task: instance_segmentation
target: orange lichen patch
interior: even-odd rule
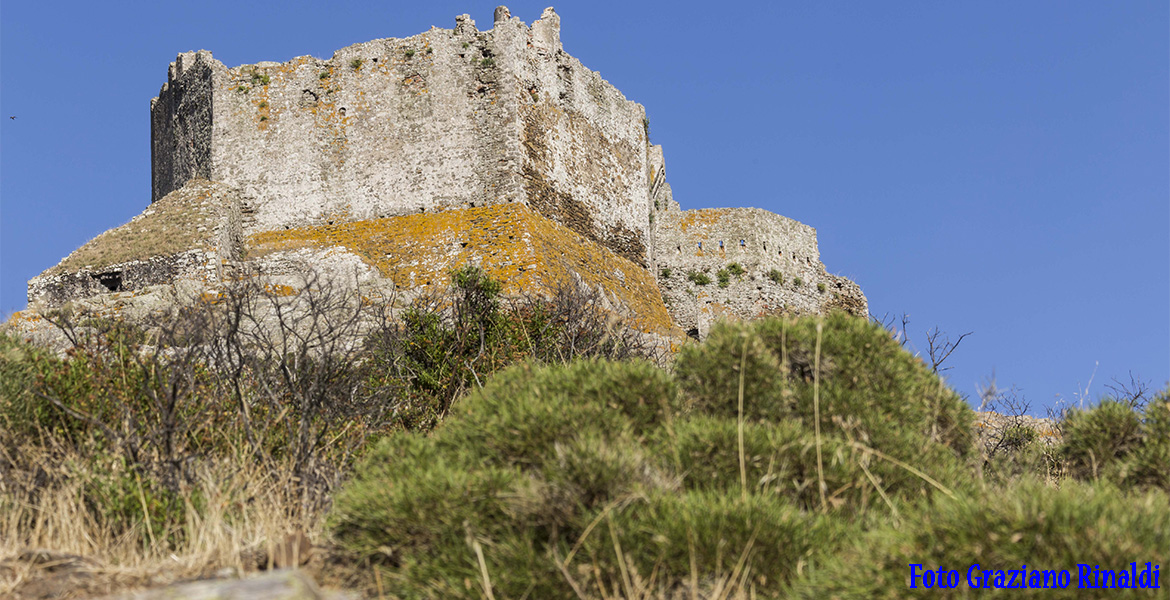
[[[478,264],[493,277],[503,282],[505,293],[544,292],[577,274],[586,285],[601,289],[632,313],[642,330],[667,332],[674,327],[655,282],[648,271],[520,204],[500,205],[359,221],[335,225],[263,232],[249,237],[249,251],[258,253],[313,247],[342,246],[376,268],[401,288],[424,289],[448,285],[450,271],[469,264]]]
[[[678,225],[685,233],[691,226],[702,227],[719,223],[726,215],[727,209],[693,209],[684,211]]]
[[[31,310],[26,310],[22,311],[16,311],[11,315],[4,325],[11,326],[16,326],[20,324],[34,324],[43,320],[43,317],[36,312]]]
[[[272,285],[271,284],[266,286],[266,292],[271,295],[285,297],[297,294],[296,290],[290,286],[278,284]]]

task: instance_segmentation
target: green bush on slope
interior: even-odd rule
[[[939,494],[928,507],[906,514],[903,521],[872,530],[823,569],[797,585],[792,596],[806,599],[946,598],[1140,598],[1157,597],[1162,590],[1077,590],[1077,565],[1083,563],[1107,569],[1125,568],[1132,562],[1166,565],[1170,559],[1170,498],[1160,491],[1144,495],[1131,495],[1105,484],[1067,482],[1058,489],[1027,478],[1004,488],[991,488],[985,493],[964,494],[953,500]],[[976,563],[983,569],[1068,569],[1073,579],[1068,589],[1027,589],[971,590],[966,584],[967,572]],[[960,586],[954,589],[922,588],[909,589],[909,566],[912,562],[933,569],[957,569]]]
[[[1089,410],[1075,410],[1069,413],[1062,424],[1063,437],[1059,452],[1072,476],[1084,480],[1104,479],[1126,487],[1155,487],[1170,492],[1170,389],[1160,394],[1140,412],[1133,406],[1109,398]]]
[[[854,441],[879,447],[908,433],[924,441],[941,442],[962,457],[972,450],[973,411],[917,358],[906,352],[878,325],[837,312],[823,319],[769,319],[748,323],[720,325],[713,329],[706,344],[684,348],[675,367],[682,389],[695,398],[703,411],[734,417],[738,407],[739,365],[746,352],[745,383],[745,415],[748,420],[800,419],[808,428],[814,426],[814,386],[819,394],[822,429],[851,437]],[[822,323],[819,359],[817,353],[818,323]],[[815,372],[819,361],[819,378]]]
[[[882,329],[852,319],[833,317],[822,321],[822,375],[815,384],[822,401],[819,465],[811,404],[815,366],[815,319],[717,327],[706,344],[683,352],[675,377],[645,362],[578,361],[565,366],[520,365],[503,371],[453,407],[447,420],[428,436],[401,433],[381,443],[358,468],[354,479],[338,495],[330,523],[338,542],[386,570],[387,592],[407,597],[481,596],[487,573],[496,597],[564,597],[583,587],[594,597],[628,585],[666,595],[688,587],[751,586],[761,594],[777,594],[798,574],[827,559],[858,520],[909,509],[941,488],[959,488],[967,437],[952,430],[970,422],[970,410],[919,362],[903,352]],[[738,388],[741,361],[744,375],[743,473],[740,469]]]

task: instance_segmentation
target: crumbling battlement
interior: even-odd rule
[[[205,51],[178,54],[157,97],[151,101],[152,204],[139,218],[99,236],[29,283],[29,306],[54,307],[77,299],[115,312],[132,305],[142,315],[172,301],[162,288],[183,287],[182,297],[198,297],[245,273],[268,277],[277,284],[309,271],[404,298],[447,284],[451,269],[475,263],[503,282],[505,291],[541,293],[570,280],[590,286],[649,332],[703,336],[716,318],[750,318],[776,312],[818,313],[837,308],[865,316],[866,299],[854,282],[827,273],[820,261],[814,228],[754,207],[681,211],[667,180],[663,148],[650,144],[645,110],[561,48],[559,16],[549,7],[530,27],[499,6],[490,30],[480,31],[468,15],[457,16],[453,30],[436,28],[411,37],[381,39],[341,48],[327,60],[307,56],[229,68]]]

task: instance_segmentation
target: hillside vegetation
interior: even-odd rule
[[[153,330],[59,315],[78,343],[64,358],[4,337],[0,342],[0,529],[0,558],[35,546],[99,557],[112,569],[158,570],[167,559],[193,574],[244,563],[240,550],[270,548],[290,530],[306,531],[328,555],[310,567],[327,580],[361,589],[374,598],[966,598],[972,589],[909,589],[910,563],[965,571],[976,562],[989,569],[1075,569],[1080,562],[1115,570],[1136,562],[1170,566],[1170,393],[1141,403],[1112,399],[1062,417],[1056,444],[1013,429],[1010,445],[978,436],[974,411],[936,373],[875,323],[842,314],[717,325],[704,343],[685,346],[669,370],[657,366],[652,347],[607,318],[596,299],[578,290],[524,302],[504,302],[496,283],[472,268],[456,274],[451,294],[372,321],[369,304],[318,291],[315,300],[241,289]],[[286,323],[255,307],[303,301],[320,312],[311,322]],[[983,590],[979,597],[1088,598],[1084,590]],[[1103,597],[1154,597],[1163,590],[1101,590]],[[19,574],[0,580],[0,592],[23,590]]]

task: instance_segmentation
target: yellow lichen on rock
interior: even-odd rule
[[[448,285],[450,271],[474,263],[504,284],[505,293],[545,293],[576,275],[589,287],[602,290],[614,303],[625,307],[641,330],[667,332],[673,324],[650,272],[520,204],[499,205],[349,222],[332,225],[262,232],[251,236],[248,241],[250,255],[312,247],[342,246],[391,279],[397,287],[424,289]]]

